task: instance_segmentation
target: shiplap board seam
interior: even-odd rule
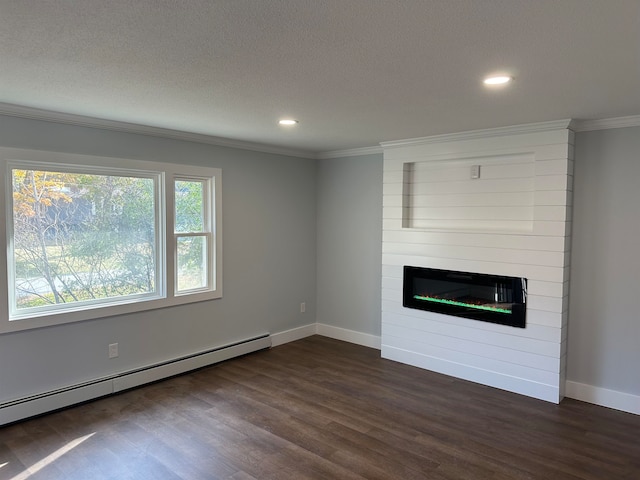
[[[471,365],[466,365],[455,362],[451,362],[415,352],[396,348],[383,343],[381,350],[383,358],[385,358],[431,370],[440,373],[510,391],[543,400],[558,403],[558,396],[559,388],[553,385],[545,384],[511,376],[498,372],[486,371]]]
[[[562,330],[557,321],[557,325],[540,324],[528,322],[525,329],[516,328],[498,324],[477,322],[477,321],[459,317],[453,317],[437,313],[417,310],[411,310],[413,316],[419,319],[438,321],[444,323],[449,323],[455,326],[466,326],[480,330],[495,332],[508,332],[509,335],[531,338],[558,343],[562,342]],[[392,299],[382,298],[382,311],[385,313],[407,315],[407,309],[402,306],[401,299]]]
[[[559,374],[559,363],[554,359],[549,357],[548,365],[554,364],[553,369],[537,368],[528,363],[519,363],[511,362],[503,358],[479,355],[474,352],[456,350],[439,345],[422,343],[413,336],[409,337],[396,335],[393,330],[388,331],[388,329],[382,332],[386,345],[397,346],[395,347],[416,351],[453,362],[464,360],[467,365],[481,366],[488,370],[504,373],[508,375],[520,375],[524,372],[537,376],[532,381],[539,381],[541,375],[547,379],[553,378]],[[533,364],[537,360],[533,358],[529,361]],[[544,359],[538,359],[539,362],[544,363]]]
[[[423,319],[409,315],[396,313],[388,315],[386,325],[394,325],[434,334],[444,335],[454,338],[461,338],[465,340],[476,339],[479,343],[502,347],[514,350],[522,349],[527,352],[532,353],[538,351],[555,352],[553,353],[540,353],[540,355],[557,358],[558,350],[562,342],[538,339],[525,336],[514,335],[505,331],[501,332],[475,328],[469,325],[454,324],[429,318]],[[448,330],[456,333],[447,335],[443,330]],[[514,342],[519,345],[518,349],[514,348]]]

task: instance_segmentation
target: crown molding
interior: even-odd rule
[[[469,140],[502,136],[542,132],[565,129],[572,129],[572,120],[568,119],[553,121],[510,126],[485,129],[454,133],[394,141],[382,142],[380,144],[384,149],[409,146]]]
[[[617,117],[605,119],[588,120],[576,121],[573,129],[577,132],[610,129],[630,127],[636,127],[640,126],[640,115],[635,115],[633,116]]]
[[[552,130],[567,129],[578,132],[633,127],[640,127],[640,115],[591,120],[579,120],[569,119],[486,129],[401,140],[395,141],[381,142],[379,147],[368,147],[345,150],[322,152],[317,155],[318,159],[345,157],[381,153],[384,149],[402,146],[474,139],[498,136],[548,131]]]
[[[382,153],[384,149],[411,145],[426,144],[538,132],[562,129],[570,129],[577,132],[640,126],[640,115],[591,120],[561,120],[477,130],[409,139],[383,142],[376,146],[321,152],[317,153],[310,151],[213,136],[125,122],[35,108],[0,102],[0,115],[10,116],[56,123],[173,139],[265,153],[315,159],[325,159],[368,155]]]
[[[306,158],[315,158],[318,156],[313,152],[246,141],[237,140],[164,128],[111,120],[87,116],[59,112],[5,103],[0,102],[0,115],[4,115],[63,124],[93,128],[165,138],[173,139],[239,149],[282,155]]]
[[[378,146],[373,146],[369,147],[366,147],[331,151],[321,152],[316,155],[316,159],[326,159],[346,157],[362,156],[364,155],[379,154],[383,153],[382,147]]]

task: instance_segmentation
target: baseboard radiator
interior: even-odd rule
[[[0,404],[0,425],[4,425],[101,397],[167,378],[246,354],[272,347],[272,340],[269,334],[256,337],[206,351],[106,377],[90,381]]]

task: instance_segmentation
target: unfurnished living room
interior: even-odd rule
[[[637,480],[640,476],[640,261],[640,0],[0,0],[0,240],[4,254],[0,256],[0,480],[482,479]]]

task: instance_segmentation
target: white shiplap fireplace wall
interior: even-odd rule
[[[382,298],[382,357],[552,402],[559,402],[564,395],[568,306],[574,135],[567,120],[384,143]],[[517,328],[406,308],[402,304],[403,265],[522,277],[528,278],[526,328]],[[481,178],[471,179],[471,169],[479,165]]]

